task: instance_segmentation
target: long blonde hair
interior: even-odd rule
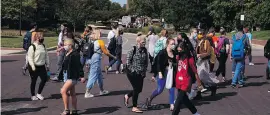
[[[100,39],[101,35],[101,33],[100,29],[94,29],[92,35],[93,39],[97,40]]]

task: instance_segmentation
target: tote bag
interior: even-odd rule
[[[171,65],[170,65],[168,69],[167,75],[166,78],[166,88],[168,89],[172,88],[173,82],[173,69]]]

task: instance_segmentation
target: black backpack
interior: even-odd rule
[[[25,35],[23,39],[23,49],[27,51],[30,46],[31,46],[31,42],[32,32],[28,31]]]
[[[94,51],[94,43],[90,41],[91,42],[86,42],[83,46],[82,50],[83,56],[89,59],[90,59],[95,52]]]
[[[270,40],[269,38],[265,46],[264,47],[264,56],[269,59],[270,59]]]
[[[109,43],[108,48],[109,51],[113,51],[114,52],[116,48],[116,45],[117,41],[115,36],[112,38],[111,38]]]

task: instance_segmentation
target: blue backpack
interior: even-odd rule
[[[27,49],[31,46],[31,42],[32,32],[28,31],[25,35],[23,39],[23,49],[27,51],[29,50]]]
[[[233,35],[232,39],[233,41],[232,52],[231,56],[232,54],[233,59],[237,60],[241,60],[244,59],[245,55],[245,45],[244,41],[246,37],[246,35],[244,34],[241,39],[236,39],[236,35]]]

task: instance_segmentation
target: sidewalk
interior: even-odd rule
[[[1,56],[15,55],[13,54],[18,55],[24,54],[27,52],[22,48],[9,48],[1,47]],[[48,53],[54,52],[55,49],[56,51],[56,46],[51,47],[46,49],[50,52]]]

